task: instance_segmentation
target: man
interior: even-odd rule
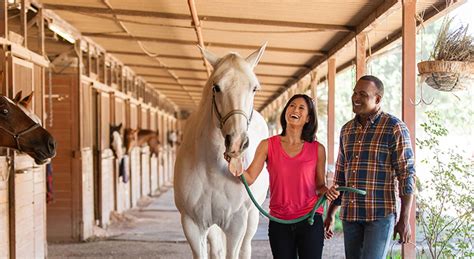
[[[391,115],[381,111],[381,103],[385,87],[379,78],[368,75],[360,78],[354,88],[352,98],[352,107],[356,116],[342,127],[340,135],[340,147],[336,165],[335,184],[328,192],[332,195],[340,194],[334,189],[339,185],[361,189],[367,192],[365,196],[347,192],[343,193],[330,205],[325,222],[326,237],[330,238],[333,233],[334,216],[337,209],[342,205],[340,216],[343,223],[344,240],[346,259],[356,258],[381,259],[386,257],[392,233],[400,235],[400,241],[404,243],[409,242],[410,236],[409,213],[415,187],[415,174],[413,153],[408,129],[402,121]],[[401,199],[401,207],[400,218],[396,226],[396,186],[395,179],[398,179],[398,193]]]

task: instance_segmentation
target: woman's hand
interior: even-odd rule
[[[337,199],[340,194],[340,192],[335,189],[339,187],[337,184],[334,184],[328,191],[327,189],[326,196],[328,201],[331,202]]]

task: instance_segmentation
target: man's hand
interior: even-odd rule
[[[325,232],[324,233],[325,239],[330,239],[333,237],[334,231],[333,233],[334,228],[334,224],[335,220],[334,217],[327,216],[325,220],[324,221],[324,228]]]
[[[407,222],[406,224],[403,220],[399,220],[399,222],[395,225],[394,230],[394,234],[393,238],[395,241],[397,233],[399,234],[400,238],[399,243],[407,243],[410,241],[411,235],[411,231],[410,224]]]
[[[333,185],[330,189],[325,192],[328,201],[331,202],[337,199],[340,194],[340,192],[335,189],[339,187],[336,183],[336,185]]]

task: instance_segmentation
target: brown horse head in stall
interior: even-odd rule
[[[127,155],[128,154],[130,153],[131,149],[137,145],[138,137],[138,131],[140,130],[136,129],[126,128],[124,131],[124,142]]]
[[[118,124],[120,125],[110,125],[110,145],[116,157],[120,160],[123,156],[124,154],[122,137],[121,136],[120,131],[122,127],[122,123]]]
[[[20,91],[16,96],[13,101],[4,96],[0,96],[0,146],[16,149],[27,154],[33,158],[37,164],[43,164],[49,161],[56,153],[56,142],[49,132],[42,127],[40,119],[28,109],[32,99],[33,93],[22,99]]]
[[[159,140],[159,135],[158,131],[149,130],[145,129],[132,129],[128,128],[130,129],[125,129],[124,137],[125,141],[126,152],[129,153],[132,148],[136,146],[140,147],[146,144],[150,147],[150,150],[152,154],[158,155],[161,142]]]
[[[151,153],[156,155],[157,157],[158,155],[161,142],[159,140],[159,132],[157,131],[149,130],[145,129],[140,129],[138,132],[137,146],[142,146],[147,143],[150,148]]]

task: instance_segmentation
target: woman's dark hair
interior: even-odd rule
[[[301,139],[308,142],[314,142],[318,124],[315,106],[312,98],[307,95],[303,94],[297,94],[292,96],[285,106],[280,116],[280,121],[282,128],[281,136],[286,136],[286,130],[287,124],[285,116],[288,107],[292,101],[298,98],[303,98],[307,104],[308,110],[308,121],[303,127]]]

